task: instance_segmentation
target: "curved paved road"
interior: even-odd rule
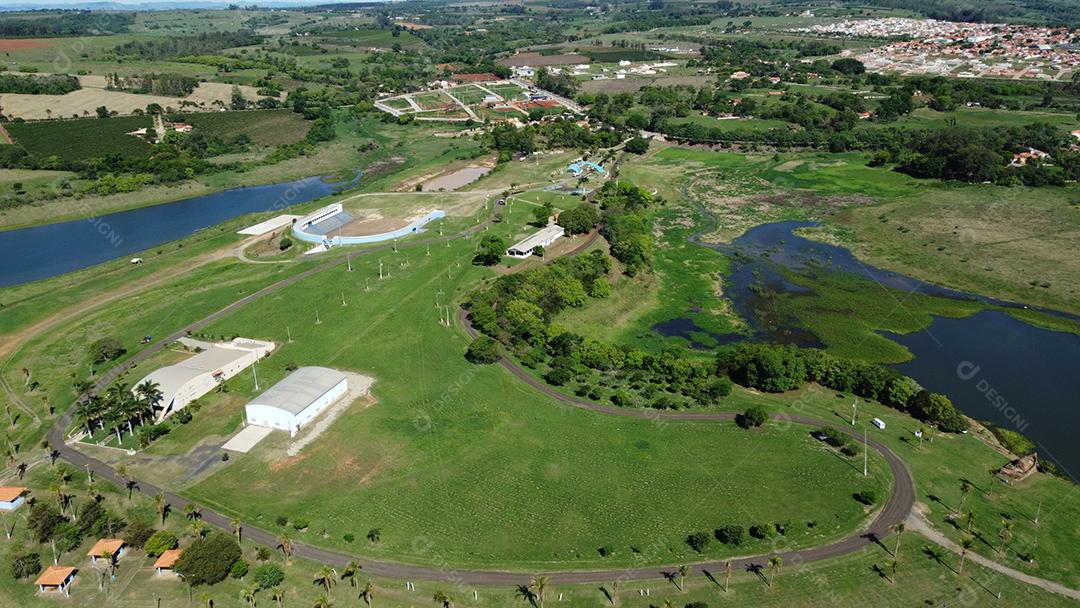
[[[789,565],[841,556],[861,549],[888,535],[892,525],[904,520],[914,504],[915,496],[912,478],[900,458],[880,442],[871,439],[867,443],[887,460],[895,482],[889,500],[865,531],[827,545],[777,554]],[[437,580],[460,584],[487,585],[510,585],[527,584],[532,576],[522,572],[456,569],[449,566],[435,567],[413,565],[384,561],[362,560],[364,570],[374,575],[407,580]],[[342,258],[331,260],[265,287],[177,331],[136,354],[130,360],[99,378],[91,393],[99,392],[130,367],[146,359],[189,332],[198,330],[256,300],[344,262]],[[692,413],[660,412],[617,408],[579,400],[563,394],[546,385],[508,359],[499,361],[507,370],[535,389],[566,405],[609,415],[662,420],[697,420],[730,421],[736,417],[733,413],[696,412]],[[65,442],[65,435],[75,412],[72,406],[47,433],[48,442],[63,460],[122,486],[126,483],[111,466],[74,449]],[[554,583],[582,583],[658,579],[678,568],[676,566],[599,570],[558,571],[546,573]],[[294,556],[340,567],[362,557],[294,542]],[[729,560],[733,569],[764,567],[771,554],[699,563],[692,566],[692,572],[723,571]],[[150,497],[161,493],[173,511],[180,511],[189,501],[152,484],[138,481],[134,489]],[[248,525],[243,526],[244,539],[275,549],[279,545],[273,533]],[[833,427],[851,435],[850,429],[831,422],[806,417],[781,415],[776,417],[804,425]],[[202,508],[204,522],[231,531],[231,518],[208,508]],[[477,335],[463,310],[458,316],[467,333],[473,337]],[[483,229],[484,223],[436,241],[452,239]],[[389,245],[355,253],[359,257],[387,249]],[[593,241],[591,237],[586,244],[576,249],[575,254]]]

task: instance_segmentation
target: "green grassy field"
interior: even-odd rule
[[[339,42],[345,42],[358,46],[384,48],[389,48],[396,44],[406,47],[424,46],[424,41],[407,31],[402,31],[395,36],[393,31],[385,29],[364,29],[351,29],[325,33],[320,37]]]
[[[139,128],[152,127],[151,118],[144,116],[126,116],[103,119],[93,118],[73,120],[61,120],[8,123],[7,128],[18,145],[40,158],[55,156],[68,161],[76,161],[114,153],[130,158],[146,157],[151,147],[144,139],[126,134]]]
[[[370,527],[382,527],[382,543],[368,549],[369,554],[430,563],[432,556],[416,550],[412,539],[421,534],[439,547],[442,558],[457,564],[524,568],[660,562],[693,557],[682,541],[691,531],[712,529],[730,518],[747,525],[762,518],[792,521],[789,541],[801,545],[840,535],[865,516],[850,494],[865,483],[849,462],[819,447],[804,428],[747,433],[732,425],[622,421],[554,406],[498,368],[473,368],[461,356],[466,342],[458,332],[438,325],[435,298],[452,301],[484,273],[468,264],[474,243],[465,240],[450,246],[383,256],[393,278],[378,282],[377,260],[353,260],[354,274],[333,270],[211,327],[209,331],[284,338],[286,325],[294,338],[262,368],[267,382],[282,376],[284,361],[326,365],[375,375],[375,406],[343,417],[298,458],[284,458],[279,437],[244,457],[234,457],[227,468],[185,490],[198,501],[269,524],[279,514],[311,517],[314,528],[333,530],[321,543],[344,548],[343,533],[361,537]],[[868,484],[881,491],[889,481],[879,462]],[[812,491],[814,498],[777,502],[767,499],[780,487],[789,498]],[[320,307],[320,326],[296,312]],[[273,507],[256,498],[271,488],[277,493]],[[321,304],[344,291],[348,306]],[[249,392],[244,380],[237,378],[231,392]],[[345,326],[353,327],[348,339],[332,338]],[[599,547],[613,547],[613,556],[600,558]],[[353,479],[350,493],[340,492],[347,479]],[[240,479],[262,479],[254,489]],[[346,437],[364,437],[354,449]],[[522,526],[545,533],[522,534]],[[750,510],[749,503],[769,506]]]
[[[729,586],[723,572],[713,572],[716,582],[696,573],[674,582],[661,580],[592,584],[550,584],[545,594],[547,601],[572,608],[586,608],[610,603],[604,593],[613,593],[618,605],[639,608],[664,604],[665,599],[678,606],[697,601],[712,605],[736,602],[742,607],[819,606],[822,597],[835,606],[875,604],[890,607],[991,603],[1003,607],[1068,606],[1074,602],[1002,576],[968,561],[961,576],[955,573],[959,557],[942,553],[940,562],[926,552],[931,547],[924,538],[909,532],[903,539],[896,573],[889,566],[891,556],[880,547],[870,547],[842,558],[812,563],[785,563],[779,573],[764,572],[766,580],[751,572],[734,571]],[[96,571],[87,565],[85,554],[94,537],[72,551],[58,556],[58,563],[80,565],[79,575],[65,604],[78,608],[95,608],[102,605],[183,608],[211,601],[220,608],[251,608],[241,599],[240,590],[252,583],[250,575],[243,580],[228,578],[216,585],[191,588],[176,579],[155,576],[152,567],[154,559],[133,548],[118,562],[117,578],[99,590]],[[440,581],[413,581],[416,590],[407,590],[403,581],[374,576],[361,569],[357,588],[340,579],[330,592],[335,607],[367,608],[356,590],[370,580],[374,589],[373,605],[401,608],[432,605],[430,599],[437,590],[451,595],[458,607],[491,608],[516,605],[522,601],[515,588],[475,586],[450,578]],[[286,564],[280,552],[273,552],[268,561],[284,568],[284,606],[311,606],[323,590],[311,582],[321,565],[294,557]],[[158,521],[151,501],[137,494],[130,500],[113,484],[99,482],[95,485],[107,508],[128,520]],[[13,580],[6,570],[0,571],[0,604],[16,606],[51,606],[62,600],[38,597],[30,580]],[[52,501],[53,470],[44,463],[31,468],[24,482],[42,500]],[[167,517],[165,527],[178,534],[182,548],[192,543],[188,522],[179,511]],[[0,540],[0,549],[30,544],[27,529],[16,515],[13,538]],[[67,490],[83,501],[88,493],[86,478],[75,471]],[[262,564],[250,542],[243,542],[243,558],[254,568]],[[257,605],[274,605],[267,589],[256,593]],[[39,548],[45,565],[52,559],[48,545]],[[368,541],[358,541],[354,548],[361,553]]]
[[[245,135],[257,144],[268,146],[294,143],[303,139],[310,127],[311,123],[298,114],[289,110],[253,110],[255,111],[216,113],[191,113],[182,115],[182,120],[192,125],[207,135],[229,141],[241,134]]]

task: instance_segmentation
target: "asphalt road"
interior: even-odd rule
[[[737,570],[766,567],[769,556],[779,555],[787,566],[841,556],[861,549],[888,535],[893,525],[904,520],[914,504],[915,494],[912,478],[900,458],[877,440],[869,439],[867,444],[884,457],[892,472],[894,484],[888,501],[865,531],[833,543],[807,549],[693,564],[691,572],[723,572],[728,562]],[[362,556],[329,550],[294,541],[293,556],[340,567],[355,559],[372,575],[408,580],[432,580],[471,585],[527,585],[533,573],[492,570],[458,569],[448,565],[442,567],[413,565],[366,559]],[[133,365],[145,360],[189,332],[196,331],[256,300],[344,262],[344,258],[337,258],[267,286],[185,327],[142,350],[125,363],[100,377],[90,393],[99,392]],[[609,415],[659,420],[694,420],[733,421],[736,414],[703,412],[681,413],[617,408],[579,400],[560,393],[537,379],[509,359],[502,358],[501,365],[528,385],[565,405]],[[72,406],[47,433],[48,442],[62,459],[79,468],[124,487],[127,480],[121,478],[111,466],[74,449],[65,442],[65,435],[72,422],[74,411]],[[561,583],[582,583],[657,579],[676,570],[677,566],[546,572],[551,581]],[[136,480],[134,490],[151,497],[161,493],[174,513],[181,512],[188,501],[178,495],[146,482]],[[274,533],[243,523],[242,534],[246,540],[275,549],[280,545]],[[809,426],[830,426],[854,436],[850,428],[827,421],[794,415],[774,417]],[[231,517],[205,507],[201,509],[203,522],[232,531]],[[461,311],[459,318],[468,335],[475,337],[477,333],[468,322],[466,311]],[[481,224],[466,231],[436,241],[455,238],[484,229]],[[388,245],[353,254],[358,257],[389,249]],[[574,252],[584,250],[585,244]]]

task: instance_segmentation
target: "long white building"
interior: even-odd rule
[[[547,247],[563,236],[565,232],[565,228],[553,223],[513,245],[506,250],[506,255],[510,257],[519,258],[526,258],[531,255],[537,247]]]
[[[246,424],[284,430],[294,436],[305,425],[347,393],[349,388],[347,377],[341,372],[329,368],[312,366],[298,369],[247,404],[245,408]]]
[[[162,394],[156,417],[158,422],[204,395],[253,364],[260,358],[270,353],[276,346],[273,342],[239,338],[229,342],[212,344],[201,352],[181,362],[155,370],[138,382],[136,386],[148,381],[156,383]]]

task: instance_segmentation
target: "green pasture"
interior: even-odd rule
[[[148,128],[153,125],[149,116],[127,116],[121,117],[23,122],[10,123],[7,128],[18,145],[42,159],[53,156],[69,161],[76,161],[114,153],[130,158],[145,157],[152,147],[144,139],[126,134],[141,128]]]

